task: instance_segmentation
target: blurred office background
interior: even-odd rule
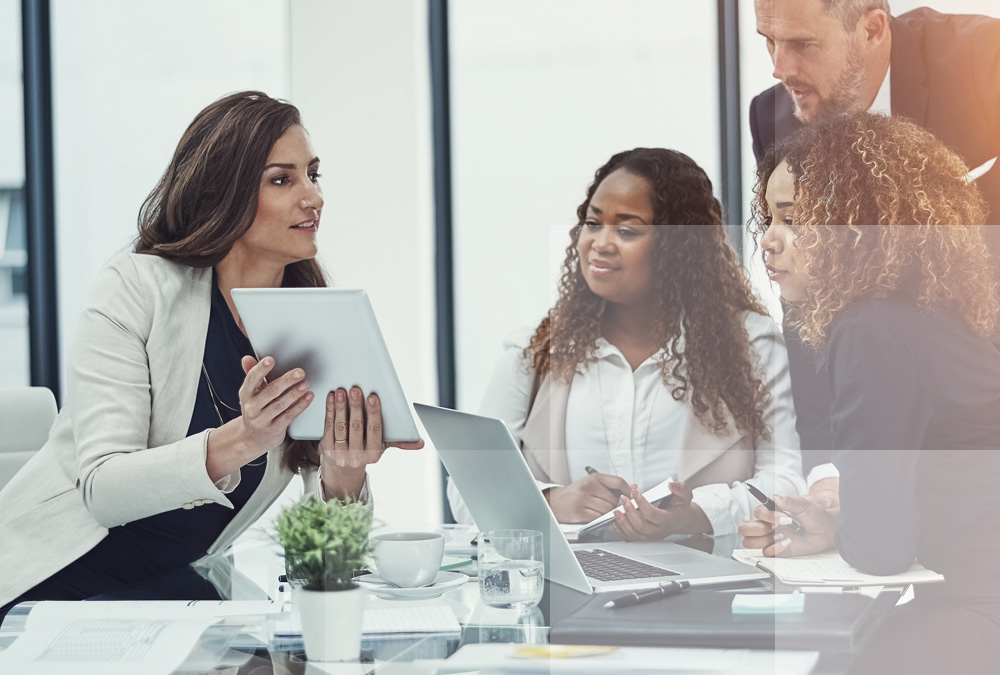
[[[753,161],[746,119],[750,98],[774,83],[763,39],[757,35],[751,0],[304,0],[0,0],[0,386],[47,384],[57,389],[65,382],[65,353],[78,314],[98,269],[132,242],[139,206],[162,173],[183,130],[201,108],[228,92],[255,88],[297,104],[323,163],[325,201],[320,256],[338,286],[367,288],[406,392],[413,401],[451,404],[475,412],[506,334],[539,321],[551,303],[575,212],[596,169],[616,152],[638,146],[666,146],[690,154],[712,178],[749,267],[757,257],[738,238],[753,189]],[[420,452],[390,451],[372,472],[378,515],[386,520],[435,522],[442,518],[440,467],[431,449]],[[29,300],[29,251],[25,159],[25,119],[42,122],[52,141],[51,196],[53,261],[36,261],[34,275],[51,283],[50,300]],[[34,82],[52,95],[50,127],[32,100],[25,118],[24,55],[33,49],[50,54],[50,69]],[[32,352],[48,340],[56,348],[58,367],[48,382],[32,376]],[[1000,15],[996,0],[938,0],[937,10]],[[47,12],[47,32],[23,31],[22,13]],[[758,268],[751,274],[762,297],[778,312],[775,296]],[[51,330],[28,329],[31,312],[44,313]],[[895,15],[928,3],[892,0]],[[450,161],[450,181],[442,171],[445,154]]]

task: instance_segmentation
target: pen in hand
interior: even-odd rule
[[[651,589],[633,592],[616,598],[604,604],[604,608],[611,609],[632,606],[675,595],[690,587],[690,581],[671,581],[659,585]]]
[[[772,499],[768,497],[754,486],[748,483],[744,483],[750,493],[754,497],[764,505],[766,509],[783,514],[792,520],[788,526],[794,533],[804,533],[804,529],[798,521],[785,511],[777,506]]]
[[[600,472],[597,469],[588,465],[584,467],[589,476],[590,475]],[[624,495],[618,490],[609,488],[609,489],[615,497],[616,499],[620,499]]]

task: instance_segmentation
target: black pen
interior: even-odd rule
[[[750,493],[754,497],[764,505],[766,509],[783,514],[791,519],[791,524],[787,526],[794,532],[799,533],[803,532],[804,528],[790,514],[778,507],[774,502],[755,487],[748,483],[744,483]]]
[[[679,593],[690,587],[690,581],[671,581],[659,585],[655,588],[629,593],[605,603],[604,608],[621,608],[641,604],[662,598],[670,597]]]
[[[585,468],[586,472],[591,475],[600,472],[592,466],[587,465]],[[615,489],[611,489],[609,488],[611,492],[615,495],[616,498],[620,499],[623,495],[619,490]]]

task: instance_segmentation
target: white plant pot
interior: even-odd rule
[[[356,660],[360,657],[363,612],[367,594],[364,589],[356,586],[352,589],[339,591],[314,591],[298,589],[298,605],[306,654],[308,661],[341,661]]]

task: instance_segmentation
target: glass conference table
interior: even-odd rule
[[[444,634],[413,634],[363,639],[361,661],[348,664],[315,664],[307,662],[300,641],[286,639],[265,619],[263,628],[230,636],[221,645],[210,669],[176,671],[182,673],[204,672],[231,675],[322,675],[326,673],[438,673],[442,660],[451,657],[463,646],[490,643],[512,644],[503,653],[509,656],[518,649],[513,644],[547,645],[550,625],[583,606],[591,598],[547,581],[541,603],[530,610],[486,608],[479,599],[477,580],[473,577],[466,583],[433,600],[405,601],[369,598],[369,607],[419,603],[447,604],[460,620],[461,632]],[[217,556],[99,599],[111,600],[290,600],[289,584],[279,581],[284,562],[274,544],[262,542],[239,546],[225,556]],[[685,650],[676,648],[663,651],[664,659],[674,659],[683,652],[683,661],[704,656],[708,663],[727,663],[728,672],[738,672],[739,652],[764,650]],[[692,537],[677,542],[728,558],[737,538]],[[24,603],[10,613],[0,629],[0,651],[11,643],[26,619],[31,603]],[[821,653],[812,673],[819,675],[845,672],[852,656],[848,653]],[[409,526],[387,528],[392,530],[437,529],[444,531],[450,542],[468,540],[465,526]],[[754,582],[759,591],[780,593],[792,590],[769,582]],[[501,662],[492,662],[489,672],[506,672]],[[553,665],[551,672],[570,672],[564,664]],[[761,672],[759,659],[744,672]],[[621,661],[611,670],[630,669],[628,661]],[[492,653],[480,647],[463,652]],[[688,593],[712,593],[708,589]],[[898,598],[899,590],[889,591]]]

